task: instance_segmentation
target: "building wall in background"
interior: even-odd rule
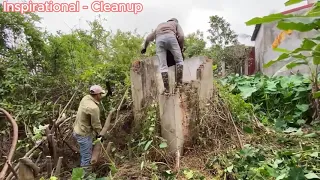
[[[294,59],[290,59],[283,61],[281,61],[275,64],[268,68],[263,68],[263,64],[265,64],[272,60],[276,59],[281,53],[274,51],[271,46],[273,42],[280,33],[281,31],[277,27],[277,22],[262,24],[256,39],[255,42],[255,55],[256,71],[260,71],[264,74],[269,75],[289,75],[291,72],[294,73],[298,72],[303,73],[310,73],[308,66],[299,66],[291,70],[284,69],[286,64]],[[304,38],[314,37],[319,34],[315,31],[306,32],[302,33],[294,31],[291,35],[287,35],[284,41],[280,44],[279,48],[283,48],[286,49],[291,50],[295,49],[299,47]],[[295,14],[301,14],[306,12],[311,8],[306,8],[292,13]]]

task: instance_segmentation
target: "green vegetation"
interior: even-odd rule
[[[228,89],[235,94],[240,94],[243,99],[254,105],[255,113],[260,115],[262,123],[266,125],[275,124],[277,128],[298,127],[306,123],[311,121],[312,118],[309,109],[311,89],[311,85],[310,80],[302,75],[294,75],[287,77],[270,77],[258,74],[254,76],[247,76],[231,75],[220,81],[224,85],[228,85]]]
[[[318,67],[320,63],[319,37],[305,39],[299,48],[292,51],[279,48],[274,49],[282,52],[279,58],[265,65],[267,67],[292,57],[294,59],[282,69],[288,69],[302,65],[309,65],[311,72],[311,76],[297,74],[286,77],[270,77],[259,74],[252,76],[245,76],[230,74],[237,72],[240,64],[247,58],[247,48],[237,42],[237,36],[223,18],[216,16],[210,17],[210,41],[212,45],[208,49],[202,32],[198,31],[187,36],[185,57],[205,55],[218,61],[213,65],[214,72],[219,69],[221,61],[226,61],[228,76],[215,82],[217,100],[215,102],[229,110],[236,127],[218,136],[224,140],[228,147],[223,147],[215,152],[207,152],[205,148],[196,157],[197,161],[191,161],[192,155],[183,157],[182,161],[190,161],[192,166],[183,166],[178,172],[171,166],[172,162],[164,156],[167,142],[159,136],[159,114],[156,103],[148,109],[141,127],[133,132],[131,130],[132,115],[129,73],[132,62],[141,58],[140,49],[143,37],[135,32],[111,31],[104,28],[100,17],[89,23],[90,30],[76,29],[69,33],[48,33],[35,26],[41,19],[34,14],[30,13],[23,16],[17,13],[4,13],[0,6],[0,107],[9,111],[15,118],[21,130],[15,158],[21,157],[37,143],[45,134],[45,127],[63,114],[69,117],[75,114],[78,104],[90,85],[95,84],[105,85],[108,81],[113,91],[113,96],[103,99],[101,116],[104,123],[108,110],[117,107],[123,101],[119,114],[119,119],[108,136],[111,141],[116,142],[112,148],[108,163],[101,164],[92,177],[107,177],[103,179],[121,179],[121,177],[142,176],[154,179],[249,179],[260,180],[264,179],[293,180],[320,179],[320,144],[319,111]],[[289,15],[275,14],[250,20],[247,25],[278,21],[278,28],[304,32],[319,29],[319,13],[320,1],[305,15]],[[72,162],[70,167],[64,169],[66,178],[81,179],[85,176],[83,169],[76,167],[76,159],[72,159],[73,152],[66,151],[68,162]],[[227,139],[236,133],[239,129],[239,137],[246,145],[241,149],[236,149],[235,140]],[[1,137],[9,137],[10,129],[0,116],[1,129]],[[4,156],[8,151],[9,138],[3,140],[0,149]],[[155,54],[154,43],[148,50],[147,57]],[[66,135],[71,132],[64,131],[57,138],[68,140]],[[301,0],[289,0],[287,6]],[[214,135],[206,134],[198,137],[207,138]],[[212,130],[215,128],[204,127],[199,129]],[[58,148],[68,148],[60,143]],[[214,109],[209,112],[221,113]],[[201,167],[194,167],[198,162]],[[51,180],[58,179],[52,175]],[[1,160],[0,167],[5,163]],[[72,122],[64,125],[71,126]],[[225,116],[219,118],[224,121]],[[204,138],[200,142],[207,142]]]

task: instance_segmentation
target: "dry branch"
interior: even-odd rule
[[[95,144],[93,149],[91,161],[91,164],[95,164],[97,161],[100,155],[101,150],[101,146],[102,146],[101,142],[99,142]],[[110,122],[112,117],[112,113],[113,114],[115,110],[111,110],[109,113],[108,117],[105,122],[104,126],[101,132],[100,133],[101,136],[103,136],[107,133],[107,129],[108,130],[110,126]]]
[[[98,143],[94,145],[91,161],[91,164],[95,164],[97,161],[100,155],[102,143],[100,142],[98,142]],[[107,117],[106,121],[102,130],[99,134],[102,136],[105,136],[106,132],[107,133],[110,126],[110,122],[113,114],[115,110],[113,108],[109,113],[108,117]],[[110,131],[114,128],[118,121],[119,113],[121,107],[123,103],[127,93],[128,93],[128,87],[124,94],[121,101],[118,106],[117,111],[116,119],[114,124]]]
[[[75,96],[77,92],[78,91],[75,91],[71,98],[69,100],[67,104],[64,108],[59,114],[58,118],[59,120],[64,113],[66,109],[69,105]]]
[[[16,122],[9,113],[5,110],[1,108],[0,107],[0,111],[6,115],[7,119],[9,119],[10,123],[12,124],[13,130],[13,137],[11,147],[9,153],[7,157],[7,161],[10,162],[14,154],[14,150],[15,151],[18,139],[18,127]],[[3,180],[5,177],[7,171],[9,167],[8,163],[6,163],[2,169],[0,173],[0,180]]]
[[[243,145],[241,138],[239,134],[238,129],[234,121],[230,112],[228,112],[228,115],[229,117],[232,121],[234,127],[239,141],[239,144],[241,148],[242,150],[244,146]]]
[[[21,163],[27,166],[33,170],[33,174],[35,177],[39,174],[40,170],[41,169],[37,166],[36,165],[36,164],[32,162],[32,160],[27,157],[22,158],[20,159],[20,163]]]
[[[7,165],[8,163],[9,171],[10,169],[11,173],[13,173],[13,175],[17,178],[15,179],[19,179],[19,178],[17,173],[12,166],[11,162],[9,162],[6,156],[4,157],[6,160]]]
[[[33,152],[35,150],[43,143],[45,139],[43,138],[40,142],[27,152],[24,156],[25,157],[29,157]],[[13,176],[13,173],[11,173],[7,176],[6,180],[11,180]],[[20,163],[20,161],[14,168],[15,171],[17,171],[19,167]]]
[[[38,164],[42,155],[42,151],[41,151],[38,156],[37,160],[36,160],[35,164]]]

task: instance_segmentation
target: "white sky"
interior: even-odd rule
[[[236,31],[239,34],[247,34],[251,36],[254,28],[254,26],[246,26],[245,22],[254,17],[267,15],[273,12],[278,12],[293,8],[292,6],[287,7],[283,6],[286,0],[161,0],[157,1],[151,0],[105,0],[105,2],[112,3],[110,2],[128,3],[126,2],[138,3],[138,2],[143,4],[143,11],[137,14],[116,12],[108,13],[96,13],[89,9],[74,13],[54,13],[50,12],[42,13],[37,13],[43,18],[41,26],[51,32],[55,32],[59,30],[63,32],[69,32],[73,27],[88,28],[86,21],[88,20],[92,20],[100,14],[102,18],[106,18],[108,22],[104,24],[105,28],[113,30],[121,29],[123,31],[132,31],[136,29],[138,33],[143,34],[149,33],[153,29],[160,23],[174,17],[178,19],[186,34],[194,32],[198,29],[204,32],[208,30],[209,26],[208,22],[211,15],[218,15],[224,17],[231,25],[232,29]],[[240,38],[239,41],[248,45],[253,44],[248,36],[248,38]],[[79,4],[84,5],[89,5],[94,0],[84,0]],[[76,0],[54,0],[54,2],[76,2]],[[9,0],[7,2],[24,2],[27,0]],[[308,2],[304,2],[294,6],[295,7],[306,4]],[[46,0],[33,0],[33,2],[43,2]]]

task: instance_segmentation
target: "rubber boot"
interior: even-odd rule
[[[181,64],[177,64],[176,67],[176,88],[181,88],[182,86],[183,71],[183,65]]]
[[[168,96],[170,94],[169,91],[169,83],[168,76],[168,72],[163,72],[161,73],[164,86],[165,89],[162,93],[162,95],[164,95]]]

